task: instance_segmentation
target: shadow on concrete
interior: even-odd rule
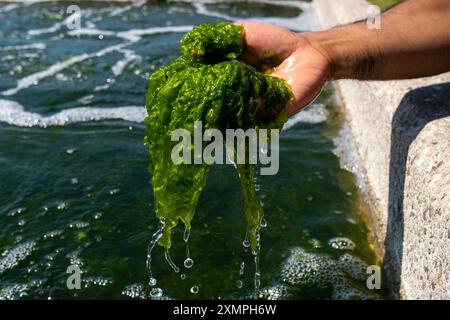
[[[450,83],[446,83],[428,86],[416,89],[409,92],[404,96],[393,117],[392,123],[389,176],[389,192],[388,207],[389,211],[385,243],[384,242],[385,252],[383,266],[390,289],[391,298],[397,299],[401,297],[400,283],[402,266],[404,229],[404,217],[403,206],[406,165],[409,147],[424,127],[430,122],[434,120],[450,116]]]

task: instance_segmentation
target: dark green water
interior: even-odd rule
[[[49,2],[30,5],[0,4],[0,176],[0,298],[148,298],[150,289],[145,263],[147,247],[157,226],[152,204],[152,190],[149,184],[147,148],[143,145],[144,127],[142,123],[148,74],[178,55],[178,42],[191,25],[234,18],[259,17],[262,21],[275,22],[301,30],[312,23],[305,3],[303,18],[298,7],[277,6],[272,4],[195,5],[187,3],[149,3],[133,7],[128,4],[81,2],[81,30],[70,30],[62,23],[68,3]],[[280,170],[276,176],[264,176],[258,179],[268,227],[261,231],[261,298],[376,298],[384,295],[365,289],[365,264],[376,264],[377,260],[368,242],[368,231],[364,222],[365,212],[352,174],[340,167],[333,140],[340,123],[339,108],[331,104],[328,89],[312,107],[293,121],[280,137]],[[193,223],[189,245],[194,264],[190,270],[182,267],[185,254],[182,229],[175,230],[172,257],[181,270],[177,275],[165,262],[162,249],[156,247],[153,254],[153,273],[163,294],[154,298],[234,298],[253,297],[253,258],[242,245],[245,234],[241,189],[233,166],[213,166]],[[66,268],[75,263],[82,269],[82,289],[68,291]],[[332,242],[338,236],[355,246],[337,249]],[[198,286],[198,294],[191,293],[192,286]],[[240,275],[242,261],[245,265],[244,272]]]

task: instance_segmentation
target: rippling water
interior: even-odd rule
[[[145,264],[146,249],[156,225],[147,170],[148,154],[143,143],[146,87],[149,74],[178,55],[178,41],[194,24],[251,19],[279,24],[297,31],[315,29],[315,21],[308,2],[268,1],[259,3],[207,4],[184,2],[143,2],[123,3],[103,2],[77,2],[81,9],[81,29],[67,29],[67,2],[0,3],[0,187],[0,298],[230,298],[253,297],[253,264],[251,254],[242,247],[245,230],[240,186],[234,168],[225,166],[213,167],[195,217],[189,244],[194,265],[175,274],[164,260],[162,250],[155,249],[153,267],[158,290],[151,290]],[[261,255],[262,291],[257,294],[262,298],[378,298],[382,295],[365,290],[365,267],[378,262],[369,244],[364,218],[365,210],[351,173],[340,168],[333,141],[340,124],[339,108],[332,105],[327,89],[316,104],[289,121],[280,139],[280,171],[276,177],[261,177],[259,193],[263,203],[268,226],[261,232],[262,250]],[[73,264],[80,266],[82,273],[82,289],[68,291],[66,268]],[[171,255],[180,267],[185,256],[181,229],[174,232],[175,242]]]

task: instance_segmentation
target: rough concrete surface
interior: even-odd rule
[[[371,218],[380,253],[384,254],[384,273],[392,298],[415,299],[450,299],[450,162],[450,72],[433,77],[398,81],[365,81],[339,80],[337,84],[360,160],[372,213]],[[364,0],[314,0],[314,6],[323,29],[362,19],[367,16],[369,3]]]

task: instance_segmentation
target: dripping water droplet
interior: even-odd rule
[[[178,273],[179,271],[179,269],[176,265],[171,258],[169,251],[169,250],[167,247],[165,250],[165,258],[169,265],[171,266],[175,273]]]
[[[260,287],[260,274],[259,272],[255,272],[254,279],[254,284],[255,290],[259,289]]]
[[[242,262],[240,266],[239,274],[242,275],[244,274],[245,268],[245,262]]]
[[[151,277],[149,280],[149,285],[151,286],[155,286],[157,284],[157,280],[155,278]]]
[[[184,232],[183,237],[183,241],[186,242],[189,240],[190,234],[190,229],[185,229]]]
[[[184,266],[187,268],[191,268],[192,267],[194,263],[193,259],[189,258],[186,258],[184,262]]]
[[[267,222],[263,217],[260,222],[260,227],[262,228],[266,228],[267,226]]]
[[[150,282],[154,279],[152,273],[151,267],[152,257],[152,252],[158,240],[162,237],[164,226],[164,222],[160,221],[159,225],[159,229],[152,235],[152,239],[148,247],[147,252],[147,258],[146,265],[150,278],[149,283],[151,286]]]

